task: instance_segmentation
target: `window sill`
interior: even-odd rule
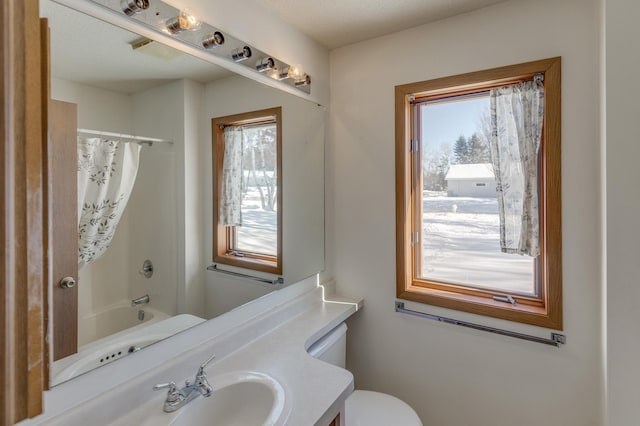
[[[563,330],[562,321],[554,318],[546,307],[527,305],[523,304],[511,305],[488,298],[433,289],[409,283],[405,288],[398,288],[397,297],[401,299],[451,309],[481,315],[557,330]]]
[[[257,271],[279,275],[282,274],[282,265],[277,262],[277,260],[269,260],[261,258],[256,258],[248,256],[238,257],[240,256],[217,255],[219,256],[214,256],[213,262],[233,266]]]

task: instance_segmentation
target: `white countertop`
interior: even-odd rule
[[[214,376],[231,371],[253,371],[269,375],[279,382],[287,391],[287,405],[291,408],[283,425],[327,425],[339,412],[346,398],[353,390],[353,376],[349,371],[317,360],[307,354],[306,349],[319,338],[348,318],[359,309],[362,301],[346,298],[335,298],[335,302],[323,300],[323,289],[308,284],[297,289],[281,289],[274,298],[256,301],[263,308],[256,310],[256,306],[243,306],[242,309],[254,309],[253,315],[237,315],[246,319],[235,324],[216,325],[215,319],[152,346],[129,357],[54,388],[55,395],[45,398],[45,414],[20,424],[27,426],[43,424],[72,426],[77,425],[123,425],[134,419],[126,417],[135,412],[136,408],[157,400],[160,411],[164,397],[150,390],[155,383],[174,381],[180,385],[195,374],[198,366],[212,354],[216,353],[216,359],[205,369],[215,387]],[[130,378],[118,383],[114,376]]]

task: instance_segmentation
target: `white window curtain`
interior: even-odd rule
[[[135,182],[139,164],[140,145],[133,143],[127,143],[99,138],[78,139],[78,193],[79,255],[78,263],[80,268],[100,257],[109,247],[128,201]]]
[[[492,135],[491,142],[491,154],[496,182],[500,220],[501,251],[508,253],[513,253],[535,257],[540,253],[539,217],[538,204],[538,165],[544,113],[544,88],[540,78],[534,80],[490,90]]]
[[[243,137],[243,130],[241,126],[226,126],[224,129],[224,151],[221,196],[219,210],[220,224],[224,226],[241,226],[242,222],[241,212],[243,172],[242,167]]]

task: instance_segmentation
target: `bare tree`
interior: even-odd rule
[[[275,126],[250,128],[245,131],[244,163],[247,174],[246,187],[255,185],[260,196],[262,210],[273,211],[276,209],[277,196],[277,160]],[[243,194],[246,195],[246,189]]]

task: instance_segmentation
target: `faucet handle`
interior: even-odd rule
[[[153,390],[156,391],[163,389],[168,388],[167,396],[167,400],[174,398],[176,398],[178,394],[177,389],[175,382],[169,382],[167,383],[163,383],[157,384],[153,386]]]
[[[153,388],[154,391],[160,390],[165,388],[169,388],[169,393],[174,392],[178,389],[177,388],[175,382],[169,382],[167,383],[162,383],[154,385]]]
[[[215,359],[215,354],[214,354],[209,358],[208,358],[204,363],[200,365],[197,375],[199,376],[206,375],[205,371],[204,373],[204,368],[211,362]]]

